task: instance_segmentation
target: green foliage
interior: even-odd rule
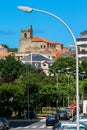
[[[1,81],[6,82],[10,82],[17,78],[17,76],[18,78],[21,73],[22,73],[23,69],[23,65],[24,66],[21,62],[17,60],[12,56],[8,56],[8,57],[5,58],[7,59],[0,59],[0,73]]]
[[[76,62],[74,57],[60,57],[52,64],[51,68],[55,70],[61,70],[66,68],[70,68],[70,71],[75,71],[75,64]]]
[[[0,107],[1,105],[0,110],[0,116],[4,116],[2,115],[9,117],[11,116],[13,111],[15,111],[15,114],[17,110],[18,111],[20,112],[22,108],[23,111],[24,103],[23,105],[24,97],[24,89],[17,85],[11,84],[12,83],[9,84],[5,83],[7,84],[2,84],[0,87]]]
[[[19,61],[18,61],[13,57],[8,57],[5,59],[0,59],[0,80],[1,84],[0,89],[0,115],[4,115],[8,117],[12,116],[13,111],[14,112],[19,116],[21,116],[24,108],[28,109],[28,97],[29,99],[29,109],[30,111],[36,109],[34,110],[40,111],[38,110],[42,111],[42,108],[45,107],[56,107],[56,102],[58,98],[58,104],[59,106],[63,106],[63,99],[65,102],[65,106],[69,105],[68,104],[67,98],[70,97],[70,101],[73,102],[74,99],[75,101],[76,89],[76,77],[71,73],[70,75],[63,72],[61,73],[56,73],[55,74],[56,70],[61,70],[65,68],[70,68],[69,72],[70,71],[71,72],[75,71],[75,58],[69,57],[61,57],[54,62],[52,66],[50,66],[50,69],[54,71],[50,71],[50,75],[48,77],[40,68],[38,69],[35,68],[29,64],[23,64]],[[80,97],[82,96],[84,87],[85,88],[87,88],[87,80],[80,79],[79,90]],[[80,63],[79,65],[80,71],[86,71],[87,68],[85,62],[87,61],[82,61],[81,65]],[[69,77],[69,82],[68,79],[68,75]],[[86,78],[87,76],[83,77]]]

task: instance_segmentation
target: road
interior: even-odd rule
[[[38,130],[52,130],[52,127],[54,126],[46,126],[45,123],[45,118],[43,119],[41,119],[37,121],[29,121],[25,120],[19,121],[14,120],[16,121],[10,121],[10,126],[9,130],[35,130],[33,129]]]

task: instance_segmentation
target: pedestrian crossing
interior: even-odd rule
[[[47,126],[44,124],[40,125],[42,126],[35,125],[31,125],[23,127],[10,128],[10,130],[22,130],[35,129],[46,129],[44,128],[49,129],[51,129],[52,130],[53,126]]]

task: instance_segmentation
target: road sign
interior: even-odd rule
[[[74,105],[70,105],[70,110],[74,111]]]

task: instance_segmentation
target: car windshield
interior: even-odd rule
[[[55,115],[48,115],[48,118],[55,118]]]

